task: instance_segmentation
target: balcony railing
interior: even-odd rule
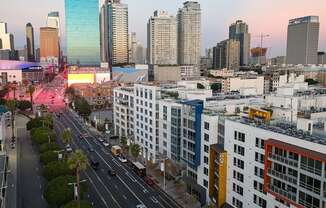
[[[298,166],[298,161],[294,160],[284,157],[271,153],[269,153],[269,158],[283,163],[297,168]]]
[[[302,182],[301,180],[300,182],[300,187],[302,187],[317,194],[320,194],[320,188],[317,188],[310,185]]]
[[[296,194],[290,192],[279,188],[275,186],[271,185],[270,186],[270,190],[283,196],[287,198],[292,201],[296,202]]]
[[[317,175],[321,176],[321,169],[317,169],[313,167],[306,165],[305,163],[301,163],[301,169],[302,169],[311,173],[313,173]]]
[[[268,169],[269,176],[270,175],[271,175],[278,178],[291,183],[295,185],[297,185],[297,178],[294,177],[289,175],[286,175],[277,171],[272,169]]]
[[[299,199],[299,204],[304,206],[306,208],[319,208],[319,206],[316,206],[308,202],[303,200],[304,199]]]

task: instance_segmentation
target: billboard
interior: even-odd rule
[[[94,84],[95,80],[95,74],[91,73],[87,73],[89,74],[68,74],[68,86],[71,86],[73,84]]]

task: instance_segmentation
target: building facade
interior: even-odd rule
[[[60,38],[60,21],[59,12],[54,11],[49,13],[48,12],[47,21],[47,27],[56,28],[58,29],[58,33]]]
[[[149,18],[147,29],[147,44],[148,56],[149,64],[166,65],[177,65],[177,22],[175,17],[170,15],[165,11],[155,11],[153,16]]]
[[[181,65],[199,65],[200,61],[201,47],[201,10],[199,2],[189,1],[185,1],[183,8],[180,8],[177,15],[178,27],[178,63]]]
[[[98,0],[90,0],[86,1],[82,0],[65,0],[66,31],[67,47],[67,56],[69,64],[75,64],[88,66],[99,65],[100,63],[100,45],[99,22],[99,4]]]
[[[241,20],[237,20],[236,22],[230,25],[229,30],[229,39],[234,39],[239,41],[240,43],[240,66],[244,66],[249,65],[250,51],[250,46],[251,36],[248,29],[248,25],[244,22]]]
[[[307,16],[303,17],[289,20],[288,28],[287,43],[287,55],[286,53],[287,60],[287,64],[305,64],[303,65],[312,64],[317,64],[317,58],[319,35],[319,16]]]
[[[0,22],[0,50],[6,50],[13,51],[14,49],[14,38],[12,34],[7,32],[7,23],[5,22]]]
[[[27,55],[28,61],[35,61],[35,56],[34,39],[34,31],[33,27],[31,23],[27,23],[26,26],[26,37]]]
[[[237,71],[239,70],[240,62],[240,41],[233,39],[229,39],[221,42],[217,44],[217,46],[213,48],[213,68],[216,69],[221,69],[226,68],[230,70],[234,70]]]
[[[47,27],[41,27],[40,30],[40,62],[42,63],[46,63],[50,64],[59,65],[60,52],[59,41],[59,35],[58,30],[57,28]]]

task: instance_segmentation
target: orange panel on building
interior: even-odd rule
[[[59,42],[59,36],[58,29],[54,28],[46,27],[41,27],[40,30],[40,57],[59,57],[60,53]]]

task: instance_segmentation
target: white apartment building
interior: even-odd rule
[[[149,64],[160,65],[177,65],[177,22],[176,17],[170,15],[165,11],[155,11],[153,16],[149,18],[147,28],[148,40],[147,38],[148,56]]]
[[[326,187],[326,141],[321,137],[311,136],[305,132],[292,129],[285,123],[272,122],[269,124],[265,123],[257,124],[257,120],[251,120],[247,118],[234,117],[225,120],[225,139],[224,148],[227,153],[227,162],[226,203],[231,204],[235,207],[242,208],[250,207],[251,208],[282,208],[295,207],[322,208],[326,206],[326,197],[325,193]]]
[[[250,89],[256,92],[256,95],[260,95],[264,94],[264,77],[262,76],[256,76],[254,77],[234,77],[228,78],[223,80],[222,85],[222,92],[226,92],[237,91],[241,92],[241,90]]]
[[[305,79],[304,75],[298,75],[298,76],[294,73],[287,74],[281,75],[278,73],[273,73],[271,83],[272,91],[274,91],[279,87],[283,87],[287,85],[287,84],[302,83],[306,80]]]

